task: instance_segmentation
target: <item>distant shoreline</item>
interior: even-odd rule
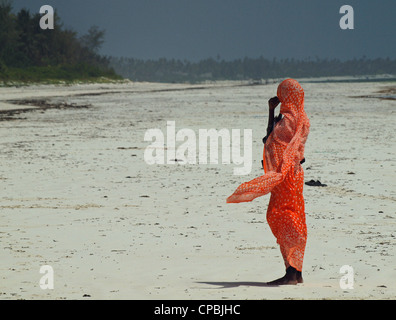
[[[369,76],[359,76],[331,77],[322,77],[314,78],[311,80],[306,80],[300,81],[303,83],[337,83],[351,83],[358,82],[356,83],[367,82],[396,82],[396,75],[371,75],[373,76],[367,75]]]
[[[119,84],[131,82],[136,83],[147,83],[170,84],[178,84],[193,85],[223,83],[244,83],[248,85],[262,85],[276,83],[282,79],[289,78],[287,77],[282,77],[270,79],[256,79],[236,80],[232,79],[228,80],[227,79],[221,80],[205,80],[192,83],[187,81],[175,82],[147,81],[136,81],[126,78],[113,79],[104,76],[90,79],[76,79],[72,80],[58,79],[44,79],[40,81],[28,81],[12,80],[6,81],[0,79],[0,88],[5,87],[26,87],[38,85],[63,85],[68,86],[86,84]],[[328,77],[324,76],[312,77],[295,77],[302,83],[332,83],[377,82],[396,82],[396,75],[390,74],[382,74],[380,75],[345,76],[332,76]]]
[[[282,79],[250,80],[240,80],[206,81],[194,84],[186,83],[137,82],[134,82],[127,79],[119,80],[115,80],[103,78],[96,82],[92,81],[79,81],[68,83],[60,81],[56,83],[15,83],[4,86],[0,86],[0,121],[15,120],[13,116],[32,111],[44,111],[48,109],[89,108],[93,106],[86,104],[69,103],[67,100],[72,97],[81,96],[91,96],[120,93],[162,92],[167,91],[203,90],[212,88],[213,86],[226,87],[263,86],[279,83]],[[329,77],[305,78],[297,79],[302,83],[341,83],[388,82],[391,84],[387,90],[379,92],[373,95],[363,96],[350,96],[354,98],[369,98],[387,100],[396,100],[396,85],[392,84],[396,82],[396,77],[391,75],[377,75],[373,76]],[[5,93],[12,91],[14,93],[9,96]]]

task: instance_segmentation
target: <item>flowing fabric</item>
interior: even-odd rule
[[[241,184],[231,196],[227,198],[227,203],[247,202],[271,192],[270,202],[267,211],[267,221],[280,246],[286,267],[292,266],[301,272],[303,258],[307,236],[307,232],[305,220],[305,207],[303,195],[304,173],[300,163],[304,156],[305,145],[309,132],[310,122],[304,110],[304,92],[298,81],[291,79],[286,79],[278,86],[277,95],[281,103],[280,112],[283,116],[282,120],[277,123],[265,144],[263,155],[263,163],[265,174],[250,181]]]

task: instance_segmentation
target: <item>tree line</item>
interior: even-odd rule
[[[136,81],[173,82],[198,82],[208,80],[259,80],[286,77],[320,77],[343,76],[362,76],[367,75],[390,74],[396,75],[396,59],[385,58],[369,59],[365,57],[344,61],[337,59],[307,59],[303,60],[289,59],[267,59],[263,57],[238,59],[231,61],[211,58],[202,60],[198,62],[191,62],[184,60],[167,59],[163,58],[155,60],[148,60],[120,57],[116,58],[112,57],[110,60],[110,64],[116,72],[126,78]]]
[[[39,80],[45,78],[53,78],[67,80],[72,80],[76,78],[93,78],[102,76],[117,77],[115,73],[109,66],[110,61],[108,57],[101,56],[98,52],[103,42],[105,32],[94,26],[89,29],[88,33],[80,37],[74,31],[64,28],[60,19],[55,11],[54,30],[41,30],[40,25],[41,14],[32,14],[26,9],[21,9],[16,15],[12,11],[12,2],[7,0],[0,0],[0,80]]]
[[[39,13],[32,14],[26,9],[22,9],[17,13],[12,13],[12,0],[0,0],[0,82],[16,80],[22,81],[71,80],[97,79],[103,77],[114,79],[127,78],[134,81],[167,82],[188,82],[192,83],[210,80],[214,81],[223,80],[259,80],[286,77],[310,77],[355,76],[385,74],[391,74],[396,75],[396,59],[384,58],[372,59],[362,58],[343,61],[336,59],[307,59],[303,60],[289,59],[246,58],[227,61],[219,57],[206,59],[196,62],[191,62],[186,60],[161,58],[156,60],[121,57],[106,57],[99,54],[100,49],[104,41],[105,31],[95,26],[91,27],[85,35],[79,36],[75,31],[64,28],[59,16],[55,13],[54,21],[55,25],[53,30],[42,30],[39,23],[41,18]]]

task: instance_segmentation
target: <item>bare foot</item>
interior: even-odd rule
[[[303,283],[304,281],[303,282],[302,272],[301,271],[297,271],[297,282],[299,283]]]
[[[288,285],[296,285],[299,283],[303,283],[302,273],[294,268],[292,267],[287,267],[285,276],[267,283],[267,285],[271,286]]]
[[[284,277],[268,282],[267,281],[267,285],[271,286],[288,285],[297,285],[298,281],[295,279],[290,279],[285,275]]]

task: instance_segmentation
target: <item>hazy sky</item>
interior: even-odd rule
[[[226,60],[230,60],[247,56],[254,58],[261,56],[271,59],[275,57],[303,59],[308,58],[329,58],[350,59],[365,56],[370,58],[385,57],[396,58],[396,0],[209,0],[13,0],[15,12],[24,7],[33,12],[38,12],[41,6],[46,4],[51,5],[56,9],[65,27],[70,28],[82,35],[94,24],[106,30],[106,38],[101,53],[107,55],[131,57],[147,59],[170,58],[196,60],[219,56]],[[343,4],[351,5],[354,10],[354,30],[341,30],[339,23],[342,14],[338,13]]]

